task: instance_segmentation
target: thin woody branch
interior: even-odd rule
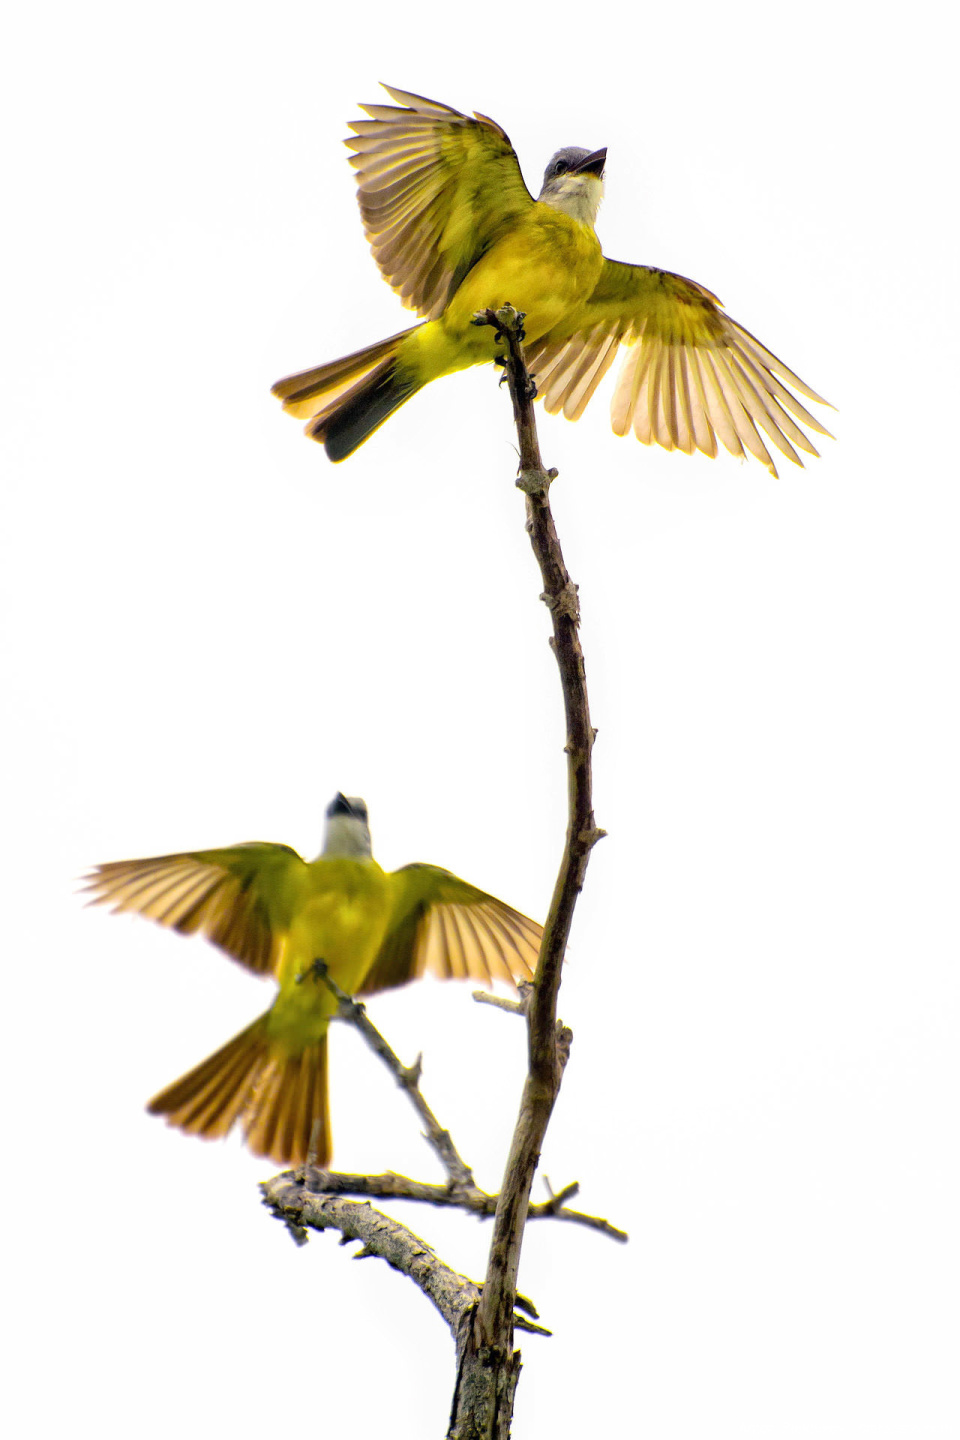
[[[494,325],[506,351],[505,364],[520,444],[519,486],[526,495],[526,526],[540,570],[553,630],[551,642],[560,672],[567,731],[568,824],[564,851],[547,918],[533,983],[517,1003],[479,994],[475,997],[525,1015],[528,1035],[528,1072],[500,1195],[484,1193],[419,1091],[420,1061],[405,1068],[357,1002],[340,990],[319,961],[314,968],[337,997],[340,1015],[358,1029],[408,1095],[448,1176],[446,1186],[428,1185],[398,1175],[352,1176],[310,1168],[281,1174],[262,1186],[265,1202],[301,1242],[309,1228],[338,1230],[345,1241],[359,1240],[362,1255],[377,1255],[414,1280],[445,1318],[456,1340],[458,1369],[447,1440],[508,1440],[521,1359],[513,1344],[516,1328],[547,1334],[517,1310],[537,1314],[516,1290],[523,1231],[528,1219],[550,1218],[588,1226],[622,1242],[627,1236],[604,1220],[572,1210],[565,1204],[578,1190],[573,1183],[539,1204],[530,1204],[532,1184],[573,1036],[556,1018],[562,962],[592,846],[606,833],[596,827],[592,805],[591,754],[595,736],[589,716],[583,656],[578,637],[579,609],[577,590],[566,569],[549,506],[549,487],[557,472],[543,467],[531,401],[535,392],[522,355],[522,315],[508,306],[476,316],[476,323]],[[347,1193],[455,1206],[495,1217],[486,1278],[481,1287],[450,1269],[407,1227],[365,1204],[344,1197]]]
[[[399,1085],[405,1092],[425,1127],[425,1137],[434,1150],[446,1171],[452,1186],[465,1191],[476,1189],[472,1170],[459,1155],[449,1132],[441,1126],[424,1098],[419,1085],[422,1056],[410,1067],[405,1067],[382,1035],[369,1019],[363,1004],[346,993],[332,978],[322,961],[316,960],[313,968],[318,977],[326,984],[338,1001],[338,1016],[354,1026],[391,1072]]]
[[[284,1172],[278,1178],[300,1187],[308,1194],[358,1195],[385,1200],[405,1200],[447,1208],[455,1208],[484,1217],[492,1217],[496,1212],[499,1197],[474,1186],[464,1189],[424,1182],[391,1171],[376,1175],[363,1175],[316,1169],[308,1167]],[[531,1204],[528,1209],[528,1220],[553,1219],[590,1228],[618,1242],[626,1242],[628,1235],[606,1219],[570,1209],[565,1202],[579,1192],[579,1182],[572,1182],[543,1202]]]
[[[566,569],[549,505],[549,487],[557,472],[544,467],[539,448],[532,402],[535,391],[522,355],[522,316],[509,304],[498,310],[481,312],[474,323],[492,325],[504,343],[506,371],[520,446],[520,468],[517,483],[526,495],[526,525],[540,570],[553,629],[552,644],[560,673],[567,730],[568,824],[564,851],[548,915],[527,1012],[528,1034],[528,1072],[497,1209],[486,1279],[474,1327],[459,1346],[459,1368],[449,1435],[452,1440],[504,1440],[509,1436],[520,1358],[513,1350],[513,1320],[518,1267],[533,1178],[569,1050],[571,1035],[556,1019],[562,961],[591,848],[604,833],[595,824],[592,803],[591,754],[595,736],[589,714],[583,657],[578,635],[579,609],[577,590]]]

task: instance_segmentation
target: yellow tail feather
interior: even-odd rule
[[[206,1060],[154,1097],[147,1106],[148,1112],[165,1116],[169,1124],[205,1139],[222,1138],[239,1121],[252,1151],[281,1165],[303,1164],[311,1153],[317,1165],[327,1166],[331,1155],[326,1035],[294,1056],[271,1051],[265,1014]]]

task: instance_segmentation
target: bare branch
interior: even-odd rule
[[[578,637],[579,609],[577,590],[566,569],[549,505],[549,488],[557,472],[543,467],[532,405],[535,390],[522,355],[522,315],[507,304],[495,312],[488,310],[477,315],[474,323],[493,325],[506,351],[504,360],[520,445],[520,471],[517,483],[526,495],[526,525],[540,570],[553,629],[552,644],[560,673],[567,729],[568,823],[565,847],[545,927],[528,1010],[528,1072],[497,1209],[487,1273],[474,1327],[458,1340],[458,1376],[449,1435],[454,1440],[503,1439],[509,1435],[515,1389],[519,1373],[519,1354],[513,1351],[513,1321],[519,1260],[534,1174],[569,1052],[571,1033],[557,1024],[557,1000],[563,960],[575,906],[592,847],[604,833],[596,826],[592,806],[591,755],[595,734],[589,717],[583,656]]]
[[[353,1025],[394,1076],[397,1083],[405,1092],[425,1127],[425,1137],[436,1153],[454,1186],[468,1190],[475,1188],[473,1172],[460,1156],[448,1131],[441,1126],[423,1096],[419,1086],[422,1056],[410,1067],[405,1067],[382,1035],[369,1019],[363,1004],[347,994],[332,978],[323,962],[315,959],[313,967],[315,973],[328,987],[338,1001],[338,1017]]]
[[[309,1167],[278,1176],[262,1185],[265,1202],[301,1244],[310,1228],[339,1230],[345,1242],[360,1241],[360,1256],[377,1255],[414,1280],[445,1318],[456,1340],[458,1364],[448,1440],[508,1440],[521,1355],[513,1348],[515,1329],[549,1334],[535,1323],[536,1309],[517,1292],[517,1276],[524,1229],[528,1219],[554,1219],[587,1226],[621,1242],[628,1236],[604,1219],[570,1209],[566,1203],[580,1188],[572,1182],[537,1205],[530,1202],[532,1183],[573,1037],[556,1016],[562,962],[592,846],[606,833],[596,827],[592,806],[591,754],[595,736],[589,717],[583,657],[578,635],[579,607],[577,589],[566,570],[549,506],[549,488],[557,473],[542,466],[531,400],[535,392],[522,355],[522,316],[508,305],[476,316],[476,323],[494,325],[506,351],[505,363],[520,443],[520,472],[516,482],[526,495],[526,525],[540,570],[553,630],[551,642],[560,672],[567,731],[568,824],[564,851],[547,918],[533,983],[517,1002],[475,991],[474,999],[525,1016],[528,1036],[528,1071],[500,1196],[484,1193],[419,1091],[421,1060],[406,1068],[367,1017],[363,1006],[341,990],[318,960],[313,967],[337,998],[339,1016],[354,1025],[408,1095],[448,1176],[446,1186],[432,1185],[389,1173],[378,1176],[345,1175]],[[494,1215],[494,1229],[486,1276],[482,1288],[450,1269],[409,1228],[345,1194],[455,1206],[480,1215]]]
[[[358,1241],[362,1247],[353,1258],[359,1259],[374,1256],[384,1259],[391,1267],[408,1276],[432,1302],[456,1337],[465,1318],[476,1306],[480,1293],[477,1285],[442,1262],[429,1245],[400,1222],[376,1210],[371,1206],[332,1195],[311,1194],[302,1186],[288,1180],[285,1173],[261,1184],[263,1202],[292,1232],[299,1243],[304,1243],[307,1227],[319,1231],[334,1229],[340,1233],[342,1244]],[[537,1313],[531,1302],[518,1298],[518,1307],[528,1314],[514,1314],[514,1325],[527,1332],[550,1336],[551,1332],[526,1317]]]
[[[441,1185],[421,1181],[389,1171],[375,1176],[329,1171],[307,1166],[296,1170],[285,1171],[276,1178],[292,1187],[291,1192],[299,1187],[307,1195],[342,1195],[365,1196],[382,1200],[404,1200],[447,1208],[457,1208],[485,1219],[496,1214],[498,1196],[484,1191],[475,1185],[460,1187],[449,1183]],[[573,1182],[544,1202],[529,1205],[528,1220],[554,1219],[590,1228],[620,1242],[626,1241],[628,1234],[602,1218],[569,1209],[565,1202],[579,1192],[579,1182]]]
[[[426,1243],[401,1223],[375,1210],[372,1206],[333,1195],[312,1194],[289,1178],[288,1172],[263,1183],[261,1187],[265,1204],[287,1225],[301,1231],[307,1227],[320,1231],[331,1228],[340,1232],[345,1242],[359,1240],[363,1247],[360,1255],[376,1255],[413,1280],[439,1311],[455,1336],[463,1316],[478,1302],[479,1287],[443,1263]]]

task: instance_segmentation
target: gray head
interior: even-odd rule
[[[606,148],[590,151],[584,148],[571,146],[559,150],[551,159],[545,171],[542,188],[537,200],[560,210],[593,228],[603,189],[602,180],[606,158]]]
[[[360,797],[347,797],[338,792],[326,809],[326,826],[322,854],[327,857],[369,858],[373,854],[366,803]]]

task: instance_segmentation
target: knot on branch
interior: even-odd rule
[[[607,836],[608,832],[594,824],[581,830],[578,834],[578,841],[580,846],[588,853],[598,841]]]
[[[579,588],[574,582],[567,580],[560,590],[554,593],[545,592],[541,594],[540,598],[555,615],[571,620],[575,624],[579,624],[580,616],[578,593]]]
[[[515,484],[522,492],[531,497],[545,497],[550,485],[559,473],[556,468],[546,469],[534,466],[529,468],[522,468],[517,477]]]

